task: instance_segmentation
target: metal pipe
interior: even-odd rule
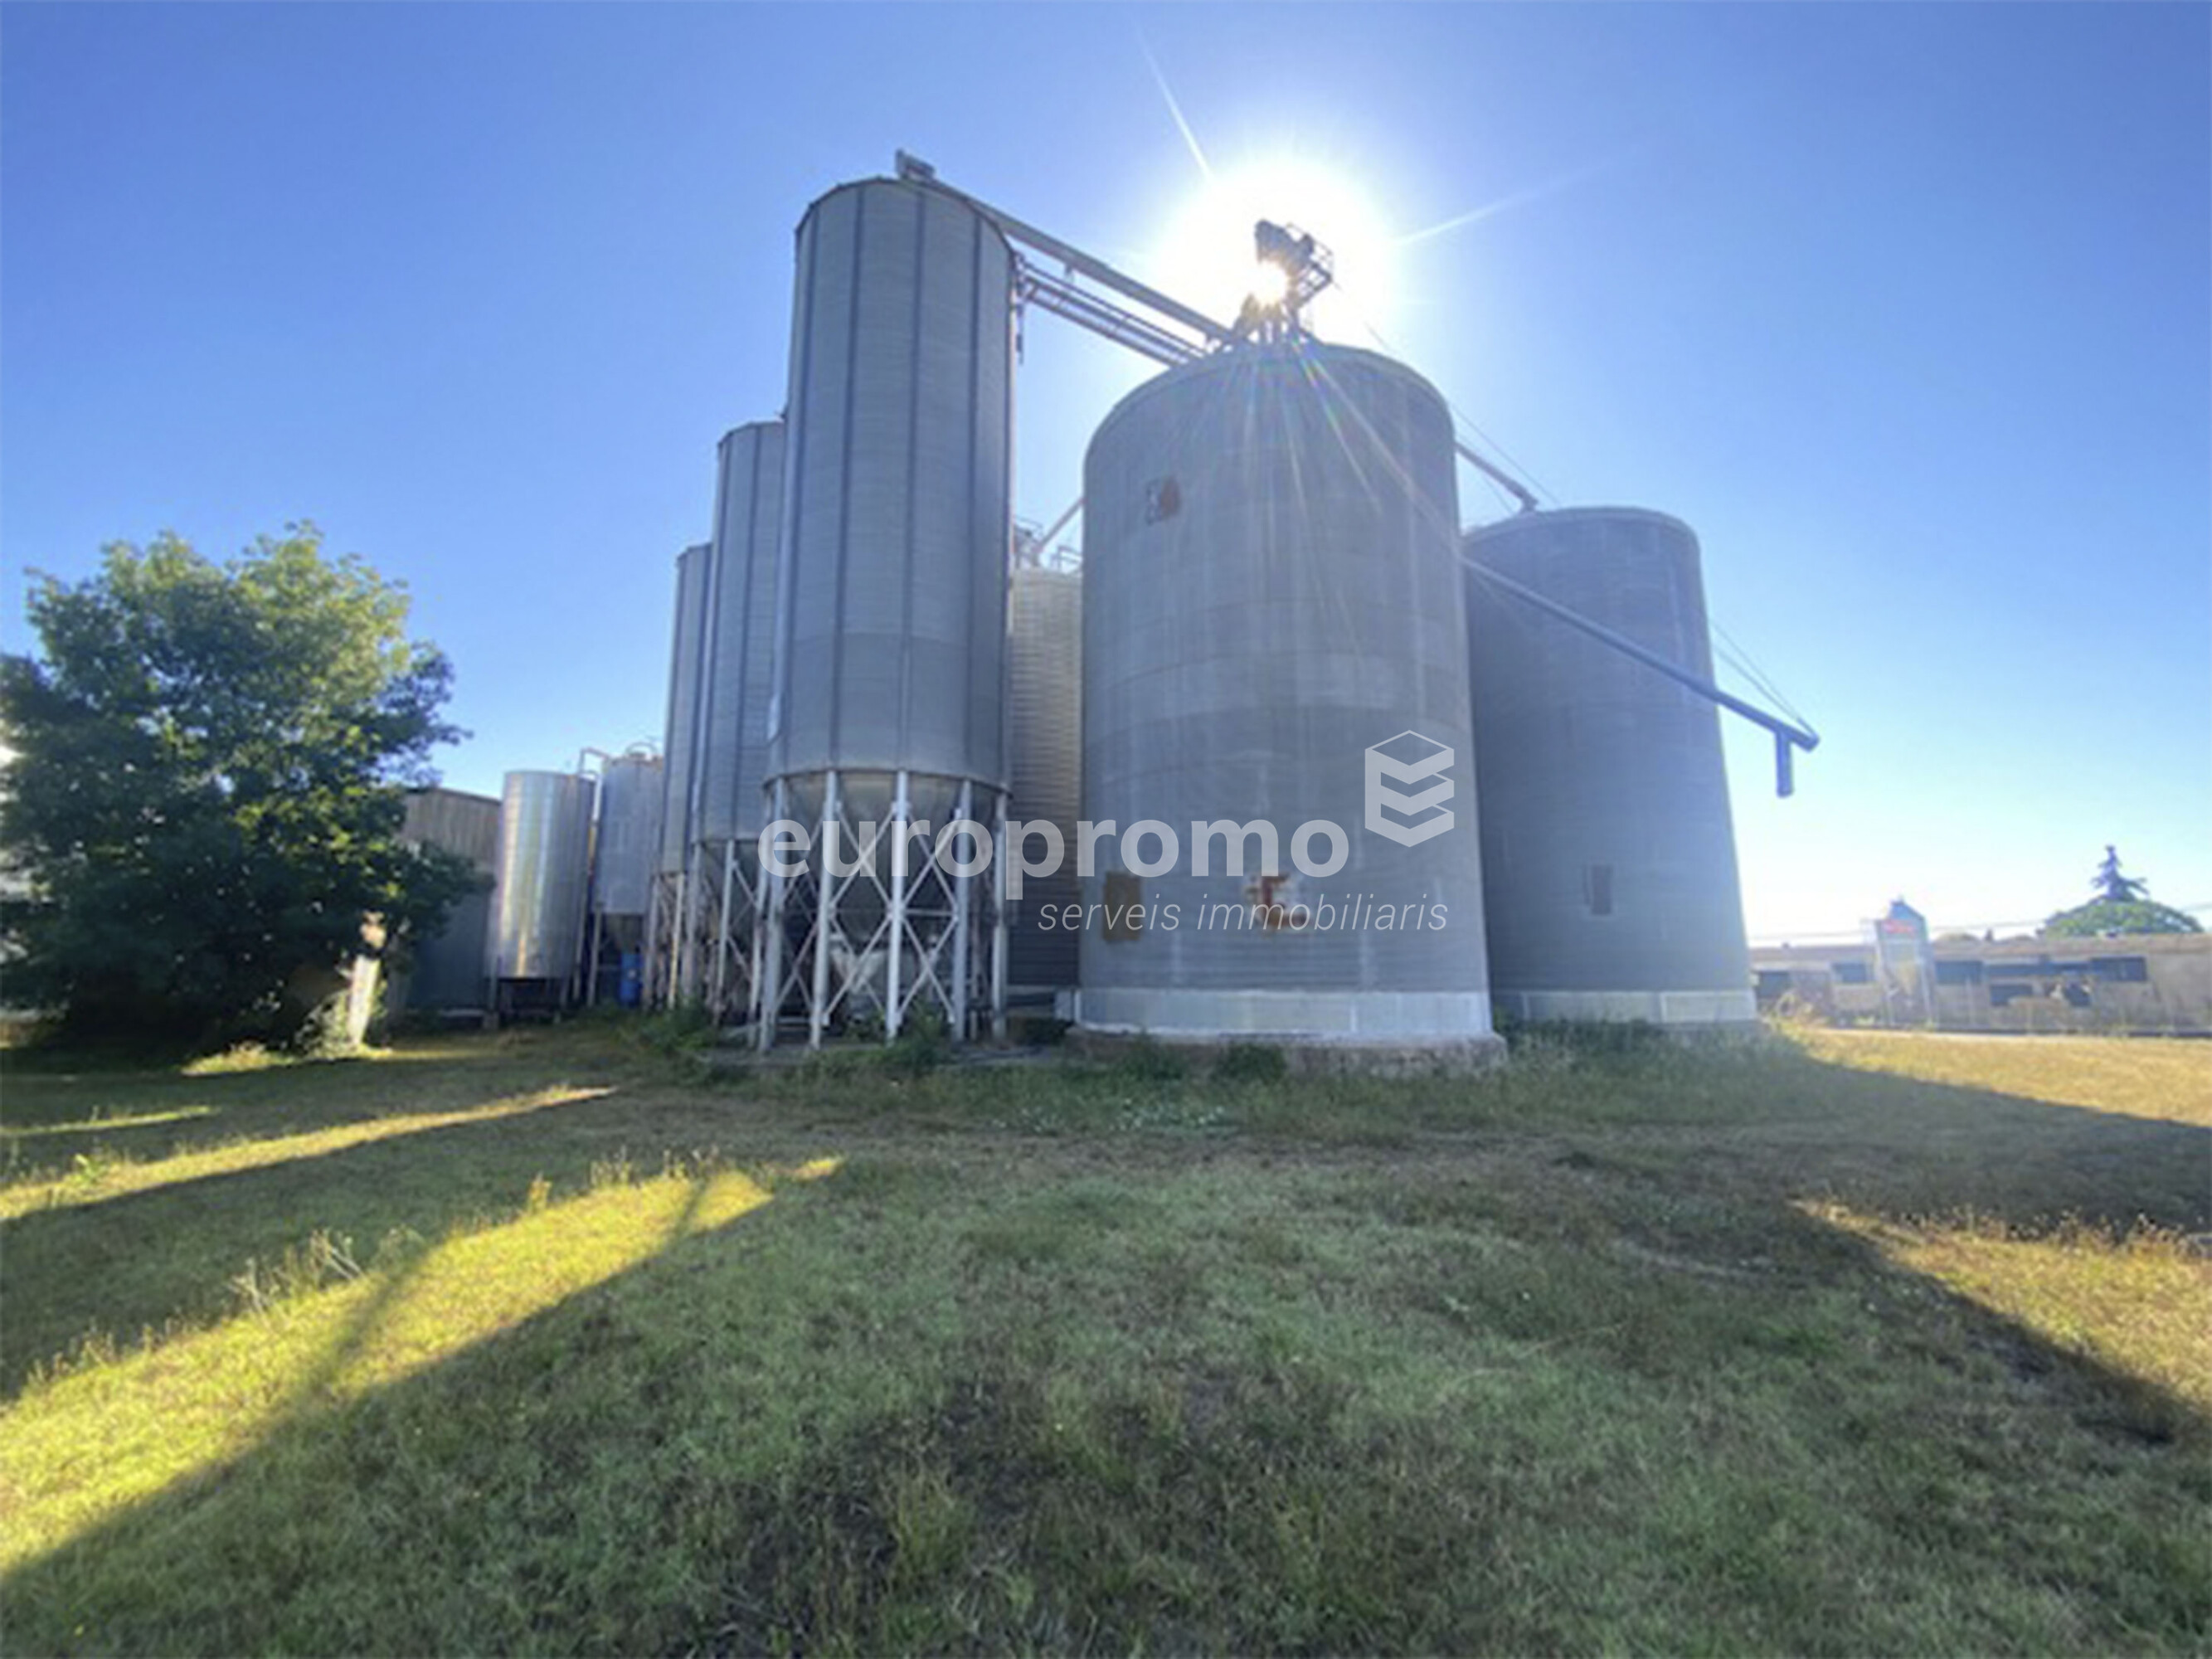
[[[1462,563],[1500,589],[1659,672],[1695,693],[1769,731],[1776,738],[1778,794],[1786,798],[1794,793],[1793,746],[1810,752],[1820,743],[1818,734],[1756,707],[1682,668],[1656,652],[1462,554]]]
[[[1082,510],[1085,498],[1079,496],[1038,537],[1036,544],[1041,556],[1048,556],[1052,542]]]
[[[1480,454],[1464,441],[1455,438],[1457,453],[1504,489],[1518,501],[1522,512],[1538,511],[1538,501],[1531,491],[1510,475]]]

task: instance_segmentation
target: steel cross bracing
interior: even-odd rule
[[[895,1037],[921,1009],[933,1009],[956,1042],[1005,1032],[1005,914],[994,869],[1004,863],[1005,793],[963,780],[951,808],[954,823],[977,823],[992,853],[981,871],[948,870],[916,834],[910,773],[897,772],[889,819],[856,823],[847,803],[840,770],[826,773],[818,836],[797,875],[769,867],[762,872],[763,919],[755,962],[755,1042],[763,1051],[775,1045],[782,1017],[804,1018],[808,1044],[817,1048],[832,1030],[856,1019],[878,1021],[885,1041]],[[796,806],[786,780],[772,784],[776,817],[789,817]]]

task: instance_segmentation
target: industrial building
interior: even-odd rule
[[[1011,1015],[1049,1011],[1094,1035],[1449,1057],[1494,1052],[1496,1014],[1727,1027],[1754,1018],[1717,721],[1725,709],[1773,733],[1780,788],[1816,737],[1714,686],[1696,538],[1680,521],[1639,509],[1540,510],[1533,494],[1462,437],[1448,403],[1413,367],[1315,338],[1304,311],[1334,279],[1329,250],[1297,227],[1261,222],[1255,252],[1281,275],[1282,295],[1217,320],[899,157],[894,174],[831,188],[798,222],[785,407],[721,439],[711,538],[678,556],[665,729],[647,812],[645,764],[508,777],[484,942],[484,1003],[499,1012],[552,1012],[605,993],[701,1007],[763,1047],[935,1025],[961,1042],[1005,1033]],[[1160,367],[1096,427],[1079,501],[1042,531],[1013,523],[1015,338],[1032,313],[1089,329]],[[1462,462],[1506,489],[1524,510],[1498,524],[1468,526],[1458,498]]]
[[[1832,1024],[1996,1032],[2212,1036],[2212,934],[2182,933],[2099,938],[1936,939],[1929,946],[1924,985],[1888,971],[1877,943],[1762,947],[1751,952],[1758,1004],[1762,1012],[1802,1014]]]

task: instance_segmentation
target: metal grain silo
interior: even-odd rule
[[[866,876],[847,880],[821,868],[819,848],[828,826],[963,818],[992,826],[1003,788],[1003,676],[1009,517],[1013,256],[1003,235],[969,204],[920,182],[872,180],[837,188],[811,205],[798,231],[774,693],[769,712],[769,774],[779,796],[773,817],[802,821],[817,831],[815,864],[805,876],[772,880],[766,1012],[805,1012],[811,1041],[846,1014],[878,1012],[892,1031],[917,1000],[935,1005],[961,1035],[991,986],[989,877],[933,881],[930,860],[889,892]]]
[[[1528,1019],[1644,1020],[1668,1026],[1748,1022],[1754,1012],[1717,712],[1711,702],[1531,607],[1468,571],[1468,614],[1492,977],[1501,1011]],[[1468,557],[1710,680],[1712,665],[1696,537],[1685,524],[1657,512],[1590,507],[1522,514],[1468,534]]]
[[[692,824],[695,763],[703,697],[702,665],[708,629],[712,547],[701,544],[684,550],[678,556],[664,745],[663,791],[653,890],[650,908],[647,998],[657,1005],[681,1000],[683,975],[694,953],[686,919],[696,910],[686,875]]]
[[[772,684],[776,567],[786,450],[783,422],[774,421],[742,425],[726,434],[719,445],[716,514],[707,609],[709,618],[702,660],[703,714],[698,726],[697,806],[691,834],[696,842],[718,843],[755,838],[763,822],[763,782],[767,769],[767,711]]]
[[[1013,568],[1009,585],[1007,731],[1010,821],[1050,823],[1060,833],[1063,849],[1074,848],[1081,786],[1082,581],[1079,568],[1046,563],[1043,550],[1033,550]],[[1016,995],[1071,988],[1077,982],[1078,933],[1060,925],[1066,906],[1080,898],[1071,853],[1054,874],[1025,878],[1023,893],[1008,912],[1008,982]],[[1048,847],[1042,837],[1025,837],[1027,853],[1042,863]]]
[[[741,1015],[750,1007],[758,864],[756,842],[764,819],[763,793],[775,619],[775,593],[786,446],[781,421],[740,425],[725,435],[719,447],[714,531],[703,595],[705,622],[699,662],[700,700],[690,766],[694,781],[687,855],[692,934],[698,943],[688,967],[685,994],[721,1017]]]
[[[501,1012],[565,1006],[582,957],[594,799],[593,780],[573,774],[517,770],[505,775],[495,861],[492,911],[487,941],[487,968]]]
[[[1409,368],[1366,352],[1294,340],[1229,351],[1169,371],[1125,398],[1097,431],[1086,456],[1083,618],[1084,815],[1115,823],[1083,884],[1085,902],[1104,906],[1082,933],[1079,1024],[1089,1030],[1203,1040],[1243,1036],[1316,1045],[1471,1052],[1492,1050],[1474,804],[1451,420],[1439,394]],[[1193,823],[1273,827],[1273,854],[1256,830],[1238,839],[1242,870],[1231,874],[1226,836],[1207,836],[1206,874],[1199,874]],[[1129,836],[1146,819],[1178,837],[1178,858],[1164,870],[1158,836]]]

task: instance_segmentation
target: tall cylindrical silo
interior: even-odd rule
[[[564,773],[516,771],[505,775],[495,861],[492,912],[487,942],[487,970],[501,1012],[564,1006],[582,956],[595,786],[589,777]]]
[[[1024,878],[1023,893],[1008,913],[1008,981],[1015,994],[1072,988],[1077,981],[1079,932],[1061,925],[1066,905],[1080,898],[1073,861],[1081,787],[1081,578],[1079,569],[1054,568],[1032,561],[1016,563],[1009,584],[1007,722],[1010,856],[1021,852],[1042,865],[1050,845],[1043,836],[1024,836],[1019,848],[1012,844],[1012,822],[1050,823],[1060,834],[1064,860],[1054,873]]]
[[[677,586],[664,746],[664,799],[659,837],[658,872],[665,878],[682,872],[694,817],[692,803],[695,763],[703,687],[702,670],[708,617],[707,602],[713,550],[706,544],[685,548],[677,561]]]
[[[700,701],[694,732],[692,812],[687,832],[686,936],[693,944],[679,963],[680,993],[722,1018],[740,1018],[750,1009],[758,869],[757,842],[763,822],[763,792],[775,628],[775,588],[786,448],[781,421],[744,424],[725,434],[719,447],[714,531],[702,598],[704,621],[699,663]]]
[[[811,1041],[847,1015],[877,1014],[894,1031],[916,1000],[933,1005],[958,1031],[992,994],[990,878],[933,879],[927,858],[905,878],[846,878],[822,866],[821,850],[832,827],[882,826],[929,822],[934,832],[953,817],[993,823],[1004,786],[1003,680],[1010,484],[1012,254],[1002,234],[969,204],[921,183],[877,179],[839,187],[811,205],[798,230],[774,690],[767,720],[775,816],[806,823],[816,836],[814,862],[804,876],[772,879],[766,1012],[805,1013]]]
[[[1469,570],[1466,587],[1492,978],[1500,1010],[1526,1019],[1643,1020],[1673,1027],[1735,1024],[1755,1017],[1717,708],[1644,665],[1543,614]],[[1696,537],[1686,525],[1664,514],[1637,509],[1580,508],[1522,514],[1468,534],[1467,556],[1710,680],[1711,659]]]
[[[1194,1040],[1250,1037],[1302,1044],[1481,1053],[1495,1049],[1487,987],[1457,534],[1453,428],[1441,397],[1411,369],[1370,353],[1299,340],[1235,349],[1168,371],[1124,398],[1094,436],[1086,460],[1083,623],[1084,815],[1095,827],[1113,821],[1083,879],[1085,915],[1078,1023],[1089,1030]],[[1132,829],[1147,819],[1178,838],[1173,861],[1158,834]]]
[[[768,747],[766,717],[772,686],[776,568],[785,461],[785,428],[781,420],[743,424],[726,434],[719,445],[716,514],[707,610],[708,619],[702,667],[703,713],[697,727],[697,810],[691,832],[694,842],[714,843],[756,838],[763,822],[762,793]]]
[[[688,1000],[685,974],[696,959],[695,917],[699,908],[689,866],[695,808],[697,749],[704,697],[703,665],[708,633],[712,548],[696,544],[678,555],[664,744],[663,791],[653,894],[649,903],[645,1000],[658,1006]]]
[[[1009,544],[1012,254],[1002,234],[970,206],[918,184],[877,179],[840,187],[812,204],[798,230],[781,616],[769,767],[776,776],[900,769],[996,784],[1000,781],[1005,566]]]

